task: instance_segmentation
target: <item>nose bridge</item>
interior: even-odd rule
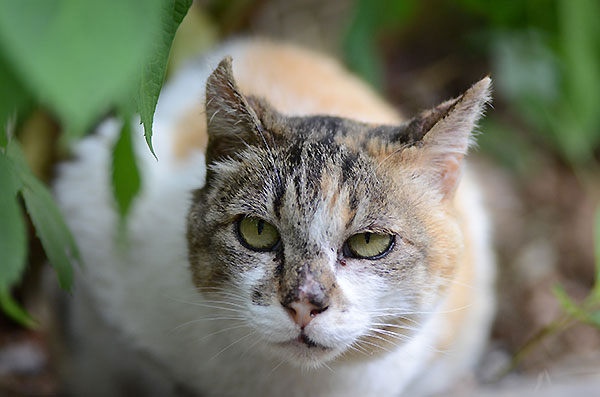
[[[306,261],[290,266],[284,266],[280,280],[280,300],[284,306],[289,305],[294,302],[306,302],[317,307],[324,307],[328,305],[332,289],[334,285],[333,280],[334,275],[329,266],[323,259],[313,258],[312,260]]]
[[[329,281],[333,275],[322,264],[319,266],[305,262],[300,265],[290,268],[285,271],[281,280],[280,297],[281,304],[288,313],[293,321],[300,326],[302,330],[311,322],[314,317],[328,309],[330,304],[330,297],[332,290],[333,284]]]
[[[320,280],[317,273],[312,270],[308,264],[305,264],[300,274],[298,282],[297,301],[306,301],[315,306],[325,306],[328,300],[328,295],[327,286],[323,284],[325,280]]]

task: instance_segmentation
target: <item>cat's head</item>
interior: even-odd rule
[[[278,113],[260,98],[243,96],[232,75],[231,58],[224,59],[207,81],[206,103],[209,143],[206,153],[208,170],[206,186],[196,192],[188,223],[189,256],[194,280],[201,294],[221,302],[219,306],[232,309],[243,324],[257,333],[257,348],[301,366],[317,366],[336,357],[369,356],[402,344],[418,331],[429,313],[435,311],[460,261],[464,243],[452,203],[473,128],[490,96],[490,78],[484,78],[461,96],[428,111],[399,126],[371,125],[329,116],[288,117]]]

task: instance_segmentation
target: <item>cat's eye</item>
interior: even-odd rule
[[[242,218],[237,222],[238,237],[243,246],[255,251],[272,251],[277,247],[280,240],[279,233],[275,227],[269,223],[257,217],[247,216]]]
[[[356,234],[349,238],[344,245],[344,253],[346,256],[360,259],[378,259],[383,257],[389,253],[393,247],[394,243],[394,236],[389,234],[365,232],[363,233]]]

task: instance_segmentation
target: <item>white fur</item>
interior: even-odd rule
[[[244,274],[239,290],[231,290],[230,305],[216,304],[196,292],[188,267],[185,231],[192,190],[202,186],[205,174],[204,157],[200,152],[183,161],[173,159],[171,139],[182,116],[203,102],[205,80],[224,54],[241,54],[244,50],[243,42],[236,42],[213,53],[209,59],[189,65],[163,91],[156,111],[154,144],[159,161],[155,161],[144,143],[141,127],[137,126],[136,150],[143,174],[143,187],[128,218],[126,236],[118,233],[118,219],[110,186],[110,154],[120,125],[112,119],[103,123],[96,134],[76,146],[77,160],[61,166],[55,189],[57,198],[81,250],[85,266],[77,273],[71,322],[86,351],[106,358],[78,355],[77,360],[88,363],[91,359],[109,366],[92,368],[99,383],[108,380],[100,374],[131,370],[132,366],[143,365],[146,380],[157,385],[148,392],[163,396],[171,380],[194,392],[208,395],[285,396],[380,396],[397,395],[419,378],[413,390],[419,393],[438,391],[473,364],[484,341],[492,311],[489,293],[493,271],[492,260],[487,249],[487,224],[475,188],[466,174],[459,194],[463,194],[478,252],[476,288],[480,297],[469,310],[469,318],[453,351],[439,356],[433,347],[437,331],[444,326],[441,316],[430,316],[422,328],[410,341],[392,352],[358,364],[334,365],[330,368],[299,368],[279,359],[277,353],[264,355],[262,338],[285,342],[297,335],[297,327],[286,313],[243,303],[249,299],[247,288],[262,276],[260,269]],[[375,308],[367,306],[376,297],[368,295],[377,289],[377,280],[364,280],[348,270],[336,280],[356,309],[347,319],[333,318],[337,313],[322,312],[306,329],[322,343],[333,343],[361,333],[368,322],[360,314]],[[91,394],[101,395],[111,389],[86,383],[85,388]],[[402,299],[395,296],[377,297],[394,307],[401,307]],[[266,331],[261,335],[253,330],[260,326]],[[96,326],[106,330],[100,335],[95,332]],[[98,318],[92,321],[89,313],[95,313]],[[315,225],[315,230],[325,230],[321,225]],[[122,341],[116,346],[110,338]],[[99,350],[84,347],[104,346]],[[126,355],[134,359],[118,360]]]

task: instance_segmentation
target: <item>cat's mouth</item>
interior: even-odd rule
[[[320,349],[324,351],[330,350],[333,348],[318,343],[313,340],[309,337],[302,331],[298,337],[282,343],[283,345],[290,346],[313,349]]]
[[[337,347],[324,345],[302,331],[298,336],[283,342],[276,343],[273,347],[275,347],[274,351],[292,365],[303,368],[319,368],[322,364],[331,360],[340,353],[340,349]]]

